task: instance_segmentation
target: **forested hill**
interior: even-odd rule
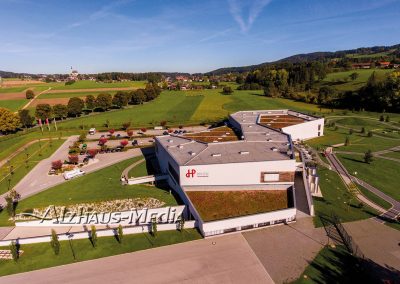
[[[374,60],[400,60],[400,44],[390,46],[382,46],[366,47],[354,49],[331,52],[316,52],[304,54],[299,54],[288,57],[272,62],[267,62],[255,65],[236,67],[229,67],[217,69],[206,73],[208,75],[220,75],[230,73],[240,73],[252,71],[270,65],[288,63],[298,63],[314,61],[326,61],[344,59],[355,62],[364,62]]]

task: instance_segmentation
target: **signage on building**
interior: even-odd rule
[[[208,172],[198,172],[194,169],[188,169],[186,175],[185,173],[186,178],[192,178],[197,177],[201,178],[210,176],[209,175]]]

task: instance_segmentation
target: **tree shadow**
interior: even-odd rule
[[[346,160],[350,160],[351,161],[365,164],[365,162],[361,160],[353,158],[347,157],[342,156],[341,158]]]

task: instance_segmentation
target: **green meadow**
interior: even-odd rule
[[[6,108],[12,111],[17,111],[22,108],[22,107],[28,103],[28,100],[22,99],[23,100],[19,99],[21,100],[0,100],[0,107],[2,108]]]

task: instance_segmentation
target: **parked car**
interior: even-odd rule
[[[164,130],[163,135],[168,135],[169,134],[168,131],[165,131]]]
[[[65,180],[69,180],[83,175],[86,173],[83,170],[79,169],[75,169],[71,171],[68,171],[64,172],[63,176]]]
[[[132,143],[133,146],[138,145],[138,141],[137,140],[133,140]]]

